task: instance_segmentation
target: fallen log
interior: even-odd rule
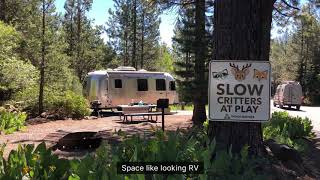
[[[289,146],[285,144],[278,144],[275,140],[271,139],[269,139],[264,142],[266,146],[268,146],[273,154],[276,158],[282,161],[289,161],[291,160],[297,163],[298,164],[302,163],[302,159],[298,151]]]

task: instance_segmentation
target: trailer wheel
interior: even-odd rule
[[[281,103],[279,106],[282,110],[283,106]]]
[[[300,105],[297,105],[296,108],[298,110],[300,110]]]
[[[273,101],[273,106],[276,107],[276,103],[274,102]]]

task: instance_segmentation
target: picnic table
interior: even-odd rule
[[[131,118],[131,122],[132,122],[133,116],[142,116],[144,120],[145,119],[149,121],[153,121],[153,116],[155,116],[157,122],[157,116],[161,115],[161,112],[152,111],[152,109],[156,107],[156,105],[132,105],[134,106],[126,105],[118,105],[118,107],[122,109],[122,113],[120,113],[120,120],[127,121],[128,121],[128,116],[132,117]],[[147,116],[147,119],[144,117]],[[122,118],[123,116],[123,120]]]

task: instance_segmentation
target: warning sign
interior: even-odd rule
[[[270,116],[270,82],[271,70],[269,62],[259,61],[223,61],[215,60],[210,62],[209,69],[210,67],[209,76],[209,119],[215,121],[224,121],[247,122],[268,121]]]

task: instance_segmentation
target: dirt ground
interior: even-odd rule
[[[0,144],[6,143],[7,144],[4,152],[4,156],[7,157],[9,152],[13,149],[17,149],[19,144],[34,144],[36,145],[42,142],[46,142],[47,146],[51,146],[55,144],[62,137],[69,133],[76,132],[91,131],[98,132],[104,136],[106,136],[102,138],[107,139],[112,133],[121,129],[123,131],[131,135],[139,133],[142,134],[157,128],[161,128],[161,116],[159,116],[157,122],[150,122],[142,120],[142,117],[134,117],[133,122],[125,123],[120,120],[119,116],[114,115],[112,116],[95,119],[69,120],[60,120],[50,121],[43,119],[32,119],[28,121],[28,124],[25,130],[6,135],[0,135]],[[173,114],[165,116],[165,130],[175,130],[178,128],[186,128],[191,127],[192,123],[191,120],[192,114],[190,113],[181,111]]]

